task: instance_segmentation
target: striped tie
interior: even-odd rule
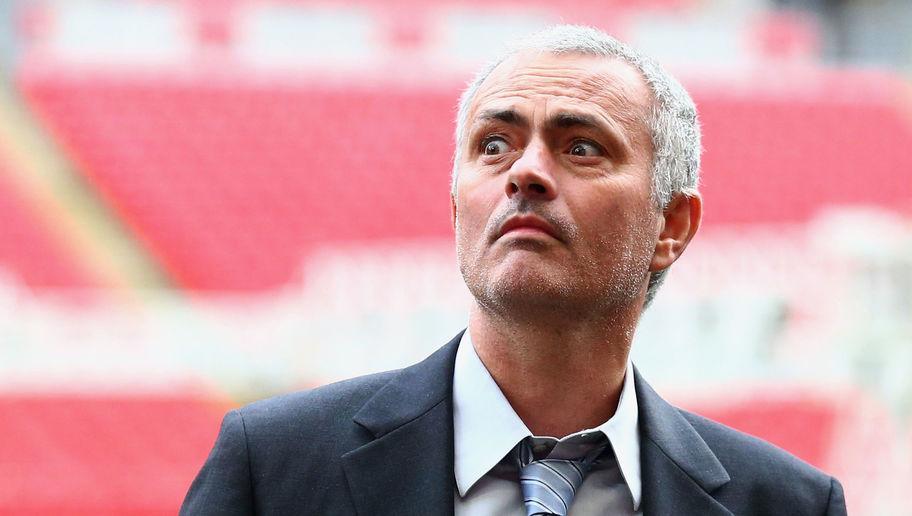
[[[566,516],[574,496],[589,468],[604,447],[599,448],[585,457],[576,460],[550,459],[532,460],[532,453],[527,442],[523,442],[520,447],[520,460],[523,465],[520,474],[520,480],[527,516],[551,515]]]

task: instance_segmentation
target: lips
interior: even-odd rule
[[[520,230],[530,230],[544,233],[555,239],[560,240],[554,228],[546,220],[534,215],[518,215],[510,218],[502,225],[498,233],[498,239],[509,233]]]

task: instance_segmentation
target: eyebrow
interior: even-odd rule
[[[631,145],[623,130],[611,123],[607,123],[598,117],[586,113],[566,112],[559,112],[552,116],[546,123],[547,128],[552,130],[556,129],[583,128],[599,132],[605,135],[609,138],[605,143],[619,156],[626,154],[627,148]]]
[[[604,125],[594,116],[582,113],[560,112],[551,117],[546,123],[546,127],[550,129],[563,129],[577,127],[581,127],[600,130],[605,130]],[[531,124],[527,118],[513,109],[494,109],[485,111],[479,114],[478,120],[485,121],[499,121],[508,124],[528,128]]]
[[[550,128],[558,128],[563,129],[575,127],[582,127],[594,129],[602,129],[603,125],[593,116],[585,114],[562,112],[555,115],[548,120],[547,125]]]
[[[512,109],[491,109],[483,112],[479,114],[478,119],[484,121],[500,121],[508,124],[527,128],[531,125],[528,119],[523,115]]]

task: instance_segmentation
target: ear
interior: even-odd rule
[[[456,226],[456,203],[455,194],[451,193],[450,198],[451,202],[450,207],[451,222],[454,230]]]
[[[686,195],[680,193],[675,195],[664,211],[660,221],[661,227],[649,270],[655,272],[665,269],[678,259],[696,232],[700,225],[702,214],[702,200],[699,194]]]

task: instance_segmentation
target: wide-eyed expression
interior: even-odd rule
[[[515,309],[521,306],[570,309],[584,307],[601,310],[643,295],[659,230],[660,213],[652,197],[652,146],[647,120],[653,97],[638,71],[620,60],[576,54],[524,53],[503,62],[482,84],[470,106],[459,150],[454,206],[459,264],[469,289],[482,305]]]

